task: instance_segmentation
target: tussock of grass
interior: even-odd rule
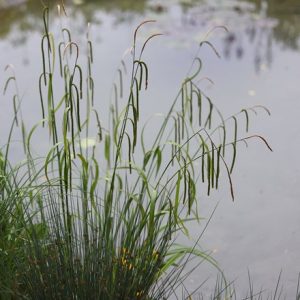
[[[203,194],[209,195],[219,187],[221,181],[227,180],[228,194],[234,201],[234,191],[231,177],[235,164],[239,144],[257,138],[270,148],[265,139],[258,135],[247,135],[252,113],[266,108],[259,106],[243,110],[225,119],[212,101],[197,84],[201,78],[202,62],[198,50],[192,65],[154,138],[146,143],[144,133],[148,125],[140,120],[140,110],[142,106],[142,91],[147,89],[149,68],[143,57],[143,52],[152,39],[157,38],[160,34],[152,34],[142,42],[138,34],[141,28],[153,24],[153,20],[144,21],[136,29],[133,36],[133,45],[129,58],[121,61],[113,88],[108,124],[104,124],[96,104],[95,85],[98,79],[93,77],[93,44],[88,30],[85,48],[87,66],[80,65],[81,52],[70,31],[62,25],[60,41],[56,41],[50,31],[49,9],[45,6],[43,15],[44,33],[41,39],[42,71],[38,79],[38,87],[40,96],[41,120],[27,132],[23,119],[17,81],[11,65],[7,69],[13,73],[5,82],[4,94],[9,88],[15,91],[13,98],[14,116],[7,143],[0,152],[0,299],[7,299],[131,299],[166,299],[175,294],[185,277],[182,272],[188,261],[193,257],[206,261],[218,269],[218,265],[212,257],[195,247],[177,246],[174,242],[178,233],[189,235],[187,223],[193,220],[200,222],[198,203]],[[21,130],[25,162],[14,166],[9,165],[10,147],[15,127]],[[48,152],[42,160],[33,155],[35,132],[41,128],[51,141]],[[222,275],[212,299],[229,299],[231,290]],[[66,11],[61,2],[58,11],[63,25]],[[198,49],[208,46],[218,55],[217,51],[209,41],[202,41]],[[61,81],[62,90],[55,85],[57,80]],[[91,132],[95,134],[96,138],[91,139]]]

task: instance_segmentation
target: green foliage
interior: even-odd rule
[[[42,68],[38,84],[42,119],[27,134],[21,112],[20,100],[16,84],[16,93],[13,97],[14,118],[7,143],[0,155],[0,184],[1,188],[0,209],[0,262],[0,298],[53,299],[167,299],[183,279],[182,270],[192,256],[205,260],[218,269],[217,263],[208,254],[195,247],[178,246],[173,243],[178,233],[189,235],[187,224],[192,220],[200,222],[198,204],[205,187],[209,196],[220,184],[220,178],[228,177],[229,193],[234,200],[232,177],[239,142],[258,138],[270,148],[265,140],[257,135],[242,137],[238,136],[243,129],[238,124],[246,118],[246,133],[249,129],[250,113],[261,107],[243,109],[240,113],[225,119],[210,99],[197,84],[203,63],[197,52],[188,76],[184,79],[177,95],[152,141],[144,141],[148,123],[141,129],[140,111],[142,104],[142,91],[147,89],[149,69],[142,55],[148,43],[161,34],[152,34],[141,44],[139,34],[141,27],[150,25],[155,21],[149,20],[141,23],[134,32],[132,54],[130,62],[122,61],[113,88],[114,98],[111,102],[109,123],[104,128],[101,114],[95,105],[93,69],[93,48],[88,31],[86,45],[87,68],[81,67],[79,46],[73,41],[71,33],[67,28],[61,27],[61,40],[57,42],[50,31],[49,10],[45,7],[43,16],[44,32],[41,42]],[[24,163],[12,168],[8,162],[13,128],[21,123],[22,138],[26,159]],[[37,129],[43,129],[51,141],[48,152],[42,160],[33,157],[34,137]],[[6,81],[4,93],[16,79],[14,74]],[[202,41],[198,47],[209,46],[218,55],[210,41]],[[61,80],[63,89],[54,86],[57,80]],[[63,23],[65,9],[58,9]],[[232,145],[233,151],[228,150],[225,157],[225,148]],[[96,128],[97,132],[93,140],[90,135]],[[224,275],[220,283],[227,285]],[[128,63],[132,72],[127,75]]]

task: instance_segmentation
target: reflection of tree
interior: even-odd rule
[[[255,6],[255,11],[260,18],[260,22],[256,23],[260,26],[254,26],[248,30],[253,41],[255,33],[257,35],[257,39],[255,55],[255,64],[258,70],[263,62],[268,65],[270,65],[272,58],[272,41],[274,40],[286,47],[290,48],[295,50],[299,48],[300,26],[300,4],[299,0],[269,0],[265,1],[261,0],[248,0],[249,3],[253,3]]]
[[[270,19],[265,15],[263,6],[259,9],[252,3],[244,1],[243,2],[235,1],[218,3],[214,1],[204,0],[201,6],[197,5],[195,0],[190,0],[190,5],[184,4],[183,9],[184,15],[183,22],[184,26],[195,26],[193,27],[205,26],[207,31],[218,25],[222,25],[228,28],[229,32],[224,39],[224,55],[228,58],[234,56],[238,59],[243,58],[245,52],[253,49],[254,53],[254,64],[257,71],[264,65],[270,65],[272,58],[272,45],[273,29],[276,24],[276,20]],[[246,46],[250,44],[251,48]]]
[[[256,0],[247,0],[256,4],[257,11],[261,9],[264,1],[266,4],[266,13],[267,17],[271,18],[275,18],[278,22],[278,26],[273,30],[275,39],[281,42],[286,46],[295,49],[299,48],[298,42],[300,34],[300,0],[270,0],[266,1]]]
[[[116,10],[121,11],[144,12],[146,0],[116,0],[79,0],[78,3],[82,3],[82,5],[87,4],[90,6],[90,9],[94,8],[101,9],[108,11]]]
[[[23,32],[30,31],[39,26],[34,20],[37,16],[41,17],[41,11],[42,7],[40,1],[29,1],[19,5],[8,5],[1,7],[1,1],[0,4],[0,37],[6,36],[12,29],[16,29],[19,32]],[[9,0],[4,2],[10,2]],[[12,3],[15,1],[11,1]]]
[[[224,52],[226,57],[230,57],[230,55],[235,54],[238,59],[242,58],[246,50],[244,45],[245,43],[244,39],[247,37],[247,43],[251,44],[251,49],[253,49],[253,53],[254,57],[253,60],[256,71],[258,72],[262,69],[270,66],[272,62],[272,53],[273,31],[277,24],[275,20],[267,18],[261,11],[258,18],[257,15],[245,17],[239,20],[244,26],[238,27],[228,34],[224,40]]]
[[[298,41],[300,34],[300,0],[263,0],[227,1],[197,0],[177,0],[182,3],[182,24],[187,33],[186,26],[203,27],[212,27],[211,20],[219,18],[224,25],[229,25],[231,32],[225,40],[225,55],[230,56],[234,55],[240,59],[246,50],[245,47],[245,34],[250,42],[255,50],[255,56],[254,60],[257,67],[263,62],[270,63],[272,56],[272,40],[274,39],[281,43],[285,46],[294,49],[299,48]],[[13,30],[15,30],[12,38],[16,41],[22,42],[26,37],[26,33],[36,30],[42,30],[43,26],[41,19],[42,9],[41,1],[37,0],[0,0],[0,38],[6,36]],[[144,13],[147,7],[147,0],[63,0],[68,7],[68,12],[71,20],[82,20],[81,24],[98,21],[96,17],[98,11],[110,12],[116,22],[127,21],[132,20],[132,15]],[[44,0],[42,1],[52,3],[53,10],[56,3],[62,0]],[[9,3],[11,6],[6,6],[2,7],[4,3]],[[24,3],[15,6],[10,4],[15,3]],[[160,3],[168,3],[168,1],[161,0]]]
[[[251,44],[251,47],[254,51],[254,64],[257,71],[271,64],[272,60],[272,42],[275,40],[287,47],[294,49],[299,47],[298,42],[300,34],[300,0],[266,0],[228,1],[219,2],[208,0],[202,0],[199,6],[199,0],[185,0],[183,6],[183,26],[200,26],[213,27],[216,25],[224,25],[230,28],[230,32],[224,40],[224,52],[226,57],[234,56],[238,58],[242,58],[245,51],[249,51],[245,45],[245,37],[247,37],[247,44]],[[218,19],[218,24],[213,22]]]
[[[14,29],[23,36],[26,32],[30,32],[36,30],[41,30],[43,26],[41,17],[43,8],[41,2],[37,0],[32,0],[22,1],[22,3],[17,5],[20,1],[18,1],[0,0],[0,38],[6,36]],[[121,13],[133,14],[142,13],[146,7],[146,0],[70,0],[64,0],[65,6],[72,5],[72,9],[68,9],[68,12],[71,17],[80,15],[86,23],[93,20],[95,13],[100,10],[108,12],[112,12],[117,19],[122,18]],[[60,1],[52,1],[44,0],[45,3],[49,2],[52,9],[55,9],[55,3],[60,3]],[[3,5],[3,3],[9,3],[9,5]],[[74,8],[73,4],[77,4]],[[16,5],[13,5],[15,1]]]

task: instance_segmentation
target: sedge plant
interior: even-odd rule
[[[242,110],[226,119],[200,87],[202,64],[199,50],[203,47],[209,47],[218,56],[218,52],[208,40],[202,41],[187,75],[183,80],[176,97],[165,114],[159,128],[153,137],[145,139],[150,123],[141,120],[142,98],[148,85],[149,69],[143,55],[148,43],[161,34],[152,34],[142,42],[139,33],[142,28],[153,24],[153,20],[144,21],[136,29],[133,35],[133,43],[128,60],[122,60],[113,86],[107,125],[102,118],[105,112],[99,111],[95,87],[97,80],[93,75],[94,56],[92,43],[88,29],[86,44],[86,65],[84,69],[79,45],[74,41],[70,30],[63,26],[66,10],[62,2],[58,7],[58,13],[61,20],[60,40],[56,41],[50,30],[49,8],[45,6],[43,14],[44,33],[41,39],[41,72],[37,84],[40,96],[41,120],[27,132],[21,113],[21,101],[17,90],[13,100],[15,113],[12,128],[20,126],[26,161],[14,168],[8,166],[10,138],[0,159],[1,211],[0,230],[8,230],[5,224],[9,224],[16,234],[11,238],[1,239],[1,258],[5,254],[7,259],[1,261],[5,269],[10,266],[9,276],[1,273],[0,295],[5,299],[115,299],[168,299],[175,293],[185,277],[183,271],[188,261],[194,257],[208,262],[218,269],[216,261],[207,253],[196,246],[188,247],[174,243],[178,234],[189,236],[188,223],[192,221],[201,221],[198,205],[201,197],[218,189],[221,181],[228,185],[228,194],[234,201],[234,192],[231,174],[234,168],[239,143],[259,139],[271,150],[263,136],[248,134],[251,115],[261,110],[269,112],[265,107],[258,106]],[[39,129],[50,138],[49,151],[41,158],[34,155],[34,136]],[[9,76],[4,89],[12,88],[11,83],[17,79]],[[221,284],[228,285],[223,275]],[[11,237],[11,233],[5,233],[3,237]]]

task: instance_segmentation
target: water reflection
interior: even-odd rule
[[[284,0],[286,1],[278,0],[271,0],[264,2],[260,0],[252,0],[250,1],[256,4],[257,10],[261,10],[265,2],[266,10],[265,8],[267,17],[277,19],[278,25],[274,29],[274,39],[280,42],[284,45],[291,48],[295,49],[299,48],[300,20],[300,4],[298,0]]]
[[[18,35],[18,39],[14,38],[14,41],[18,40],[18,44],[23,44],[28,33],[34,31],[40,31],[43,29],[43,25],[41,21],[42,9],[42,5],[40,1],[32,0],[14,0],[10,1],[6,0],[0,0],[0,39],[6,38],[12,31]],[[131,20],[133,14],[142,14],[145,10],[147,0],[141,0],[137,1],[133,0],[113,0],[109,1],[105,0],[70,0],[63,2],[67,5],[70,4],[70,7],[76,5],[74,9],[68,8],[68,13],[71,17],[80,15],[80,17],[84,19],[84,23],[96,21],[95,14],[99,11],[104,11],[109,12],[115,16],[116,20],[121,21]],[[60,3],[60,1],[49,1],[50,7],[55,8],[54,3]]]
[[[73,0],[73,4],[74,3],[83,7],[86,6],[91,6],[91,8],[102,9],[108,11],[112,11],[116,10],[125,12],[127,11],[134,12],[138,12],[140,13],[144,11],[146,6],[146,1],[148,0],[141,0],[137,1],[133,0],[109,0],[111,1],[103,0]]]
[[[299,49],[300,19],[300,5],[298,0],[288,0],[284,1],[274,0],[265,1],[257,0],[249,0],[248,2],[254,4],[253,22],[246,29],[245,33],[248,35],[250,42],[254,44],[256,49],[255,54],[255,65],[258,70],[262,65],[263,60],[269,64],[272,62],[272,43],[275,41],[285,47],[295,50]],[[231,44],[227,38],[227,44]]]
[[[0,38],[5,38],[13,29],[19,34],[25,35],[23,34],[34,29],[38,26],[34,20],[35,19],[40,18],[41,4],[37,1],[30,1],[26,2],[16,1],[0,1],[0,20],[1,24],[0,29]]]
[[[254,49],[253,62],[258,72],[265,65],[269,66],[272,61],[272,41],[275,40],[284,46],[293,49],[298,49],[299,45],[300,25],[300,5],[298,0],[274,0],[264,1],[260,0],[234,1],[228,1],[220,2],[204,0],[187,0],[178,2],[181,6],[180,18],[181,26],[180,31],[185,35],[192,28],[199,30],[199,27],[208,28],[217,25],[226,25],[231,31],[224,40],[224,53],[226,57],[242,58],[246,50],[244,41],[246,37]],[[114,16],[116,23],[133,21],[133,15],[142,15],[146,12],[151,14],[168,13],[167,6],[175,6],[173,1],[156,2],[144,0],[113,0],[109,1],[105,0],[65,0],[66,5],[71,4],[76,4],[75,8],[68,10],[70,16],[83,19],[83,23],[92,22],[96,23],[102,21],[95,17],[98,11],[104,11]],[[41,14],[42,8],[40,1],[32,0],[16,0],[12,1],[0,0],[0,39],[6,37],[12,30],[14,33],[13,44],[23,44],[29,32],[42,30]],[[167,26],[167,30],[171,33],[174,26],[171,21]]]
[[[243,57],[250,43],[253,53],[253,62],[257,72],[271,65],[273,58],[273,49],[272,44],[275,41],[285,47],[295,50],[299,48],[300,22],[300,5],[298,0],[288,0],[284,1],[274,0],[264,1],[260,0],[234,1],[233,2],[225,1],[221,3],[214,1],[203,1],[203,5],[195,5],[200,2],[191,0],[192,1],[185,1],[182,5],[183,14],[182,23],[185,28],[204,26],[209,28],[218,25],[225,25],[230,31],[224,40],[224,53],[225,57],[229,58],[233,56],[239,59]]]

